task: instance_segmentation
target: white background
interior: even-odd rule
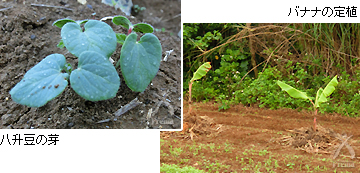
[[[182,23],[349,23],[360,23],[360,1],[350,0],[333,1],[315,0],[300,0],[295,1],[287,0],[283,1],[271,0],[220,0],[182,0]],[[298,9],[310,9],[315,10],[316,7],[321,10],[325,7],[334,7],[343,6],[341,7],[353,6],[357,7],[358,14],[356,18],[323,17],[319,11],[315,18],[312,18],[314,12],[307,12],[304,17],[296,17],[294,9],[297,6],[301,7]],[[293,14],[288,17],[291,7]],[[300,11],[299,14],[303,15]]]
[[[159,172],[160,160],[160,143],[158,130],[111,130],[107,129],[101,130],[38,130],[0,130],[0,143],[3,136],[17,134],[33,133],[37,135],[59,134],[59,141],[56,146],[28,146],[20,145],[10,146],[4,141],[0,148],[0,171],[3,172],[63,172]],[[215,1],[207,0],[182,0],[182,23],[316,23],[345,23],[350,22],[355,23],[360,21],[360,17],[354,18],[322,17],[319,13],[316,17],[312,18],[313,13],[309,12],[303,17],[296,17],[294,9],[298,5],[302,10],[305,6],[309,9],[343,6],[356,6],[358,12],[357,16],[360,16],[360,1],[318,1],[314,0],[310,1],[263,1],[219,0]],[[288,15],[291,7],[293,14],[288,18]],[[132,2],[136,5],[136,0]]]
[[[15,145],[9,145],[5,138],[0,146],[0,172],[22,172],[27,173],[34,172],[39,173],[43,172],[50,173],[70,173],[74,172],[79,173],[89,173],[95,172],[99,173],[116,172],[159,172],[160,158],[160,148],[159,131],[145,130],[109,130],[111,129],[95,130],[90,129],[84,130],[76,130],[72,129],[64,130],[55,130],[51,129],[43,130],[38,129],[24,130],[0,130],[0,144],[6,133],[11,140],[14,134],[20,134],[23,139],[25,134],[28,133],[36,134],[34,136],[56,134],[60,136],[56,146],[52,145],[38,145],[32,146],[22,145],[26,142],[22,141],[20,146],[17,141]],[[10,140],[11,144],[14,141]]]

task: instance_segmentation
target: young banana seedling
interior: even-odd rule
[[[210,62],[205,62],[207,63],[202,64],[197,70],[194,74],[191,80],[190,79],[189,88],[189,114],[191,111],[191,97],[192,97],[191,95],[192,85],[195,80],[199,80],[200,79],[204,76],[205,76],[208,71],[209,71],[211,67]]]
[[[281,88],[283,90],[287,92],[291,97],[296,98],[309,99],[312,104],[313,105],[315,118],[314,119],[314,129],[316,132],[316,122],[317,108],[320,107],[320,104],[329,100],[326,98],[331,95],[334,91],[338,83],[337,78],[337,76],[335,76],[328,84],[323,90],[323,88],[319,88],[319,89],[317,92],[315,99],[315,103],[313,100],[315,98],[311,97],[307,96],[308,95],[304,92],[298,90],[283,82],[279,81],[277,81],[277,83]]]

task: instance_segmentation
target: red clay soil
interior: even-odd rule
[[[308,170],[305,165],[310,166],[309,170],[316,170],[328,172],[332,172],[335,168],[339,171],[360,172],[360,122],[359,118],[344,117],[333,114],[321,114],[317,116],[317,123],[325,128],[331,128],[337,133],[342,134],[353,135],[348,142],[352,147],[356,154],[355,159],[349,159],[350,154],[344,146],[335,160],[332,159],[333,154],[310,153],[290,145],[283,145],[277,142],[272,142],[284,136],[293,135],[286,130],[297,129],[304,127],[312,127],[314,118],[312,112],[300,112],[289,109],[273,110],[245,107],[240,105],[234,106],[227,110],[219,112],[217,106],[213,103],[192,103],[192,113],[188,114],[188,105],[185,101],[184,106],[184,130],[181,132],[162,132],[161,137],[164,141],[161,142],[161,163],[172,164],[177,164],[181,166],[190,166],[210,172],[242,172],[244,167],[248,167],[251,172],[257,171],[294,172],[302,172]],[[217,151],[212,149],[203,149],[210,144],[214,144],[220,148],[231,146],[232,152]],[[270,153],[264,155],[252,155],[251,159],[242,152],[251,150],[261,151],[266,150]],[[333,167],[335,163],[345,162],[343,161],[354,163],[355,167],[349,168],[345,168]],[[278,161],[278,167],[274,167],[268,166],[268,171],[264,165],[265,161],[270,158]],[[191,145],[203,146],[201,157],[196,156],[191,149]],[[184,151],[177,157],[170,151],[175,148],[182,148]],[[248,162],[253,162],[257,163],[262,162],[263,167],[257,168],[252,167]],[[245,158],[245,164],[237,159]],[[224,166],[221,166],[208,166],[216,164]]]

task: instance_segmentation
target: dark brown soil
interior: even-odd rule
[[[184,106],[184,129],[180,132],[161,132],[161,151],[160,162],[168,164],[176,164],[181,167],[190,166],[209,172],[244,172],[244,170],[251,172],[307,172],[309,171],[332,172],[336,169],[338,172],[343,171],[356,172],[360,172],[360,118],[355,118],[343,117],[338,115],[328,114],[322,114],[317,116],[317,132],[312,134],[316,137],[310,137],[307,143],[312,142],[312,150],[300,146],[286,145],[282,142],[278,143],[276,139],[283,139],[288,136],[293,136],[296,140],[295,129],[299,132],[311,131],[313,127],[314,117],[311,112],[299,112],[289,109],[274,110],[246,107],[239,105],[233,107],[225,111],[219,112],[218,106],[213,103],[193,103],[191,114],[188,113],[188,105],[185,101]],[[341,144],[343,142],[334,142],[331,136],[336,133],[345,136],[352,136],[347,142],[353,149],[355,153],[355,158],[351,159],[350,154],[346,146],[341,149],[338,156],[333,160],[333,151],[338,147],[332,146]],[[355,167],[341,168],[333,165],[345,162],[354,163]],[[322,133],[320,140],[315,139]],[[320,141],[325,139],[330,139],[331,141]],[[332,144],[326,146],[328,148],[323,148],[326,144]],[[274,166],[275,160],[278,166]]]
[[[45,0],[19,1],[2,1],[0,5],[0,112],[1,119],[0,124],[1,128],[105,128],[123,128],[127,129],[138,128],[180,129],[181,120],[176,117],[181,117],[181,66],[180,39],[177,35],[180,28],[180,18],[170,19],[180,13],[180,1],[154,0],[150,2],[133,0],[133,4],[137,4],[141,7],[146,7],[145,11],[140,12],[137,17],[128,17],[132,23],[145,22],[151,24],[158,29],[164,27],[165,31],[158,31],[154,33],[159,39],[162,45],[163,55],[165,57],[165,51],[174,50],[166,62],[162,61],[157,76],[143,93],[132,92],[126,85],[121,74],[121,70],[117,69],[121,78],[121,85],[116,97],[108,100],[95,102],[87,101],[78,95],[68,86],[63,93],[40,108],[32,108],[18,104],[12,101],[9,91],[19,82],[27,71],[47,56],[54,53],[62,53],[75,69],[78,60],[65,49],[60,49],[56,46],[60,39],[60,29],[51,25],[56,19],[69,18],[76,20],[89,19],[100,19],[107,16],[126,15],[120,11],[97,1],[88,1],[88,5],[83,5],[74,0],[49,1]],[[116,119],[105,123],[96,123],[101,120],[114,118],[114,113],[136,97],[143,103]],[[150,107],[153,111],[161,100],[170,104],[161,104],[158,112],[149,119],[146,118]],[[73,10],[57,8],[31,6],[32,3],[66,7]],[[119,46],[112,57],[115,61],[119,60],[121,47]],[[114,25],[108,21],[113,28],[115,32],[126,32],[121,27]],[[158,123],[152,120],[167,120],[167,124]],[[157,23],[152,23],[152,18],[162,19]],[[171,109],[173,109],[174,115],[171,115]],[[158,12],[160,8],[163,12]],[[156,8],[152,7],[156,4]]]

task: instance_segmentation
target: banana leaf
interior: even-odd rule
[[[336,86],[337,86],[338,82],[337,80],[337,76],[335,76],[328,84],[323,90],[322,89],[321,87],[319,90],[321,89],[323,91],[321,93],[321,91],[319,92],[318,90],[315,103],[315,107],[319,107],[319,104],[327,101],[327,97],[331,95],[334,91]]]
[[[204,76],[205,76],[208,71],[209,71],[211,67],[210,62],[205,62],[207,63],[202,64],[197,70],[194,74],[193,77],[190,81],[191,83],[196,80],[200,79]]]
[[[300,91],[283,82],[279,81],[277,81],[277,83],[281,88],[283,90],[287,92],[291,97],[296,98],[308,99],[311,100],[311,98],[307,96],[305,92]]]

